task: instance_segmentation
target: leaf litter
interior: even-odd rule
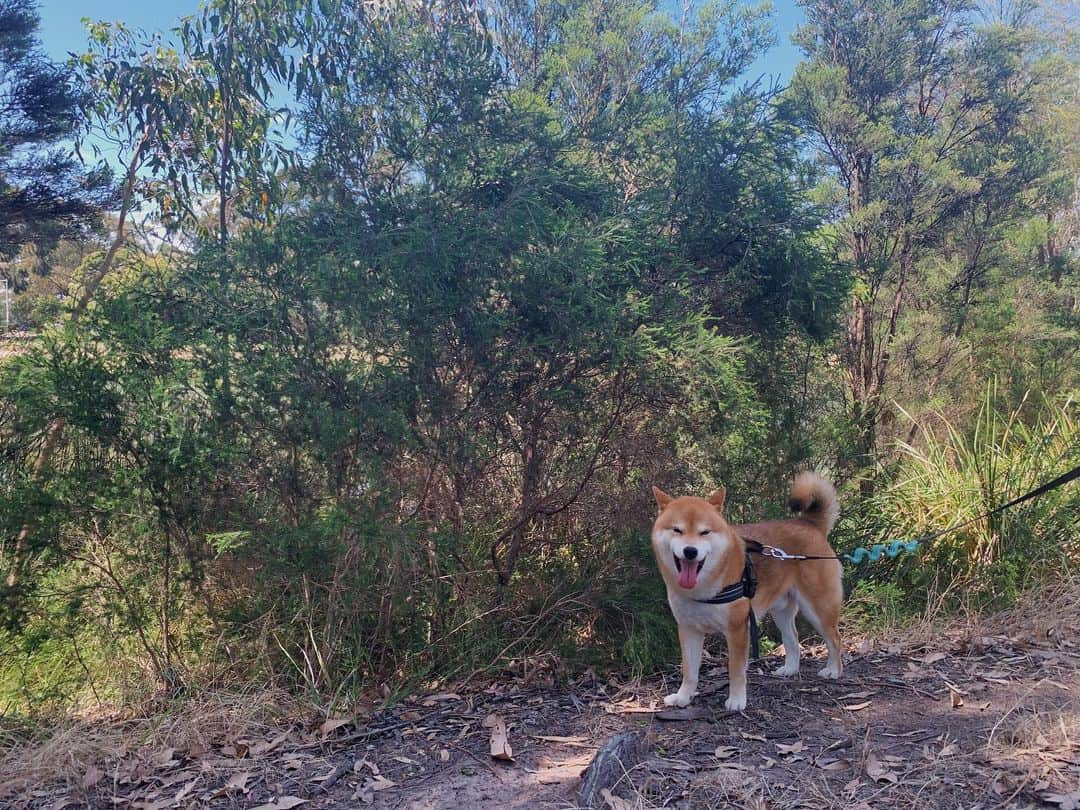
[[[391,707],[352,710],[303,722],[225,728],[182,739],[159,737],[156,745],[132,746],[133,732],[118,725],[114,744],[77,755],[78,767],[59,779],[23,766],[22,772],[0,770],[0,792],[10,783],[29,798],[12,803],[12,794],[0,795],[0,805],[16,807],[112,806],[115,801],[154,810],[227,799],[270,810],[302,806],[318,797],[334,806],[409,806],[410,796],[444,796],[443,806],[455,806],[447,790],[475,784],[493,798],[484,807],[499,807],[532,785],[539,802],[554,796],[569,802],[592,749],[623,728],[647,729],[650,765],[627,771],[608,806],[696,802],[707,807],[736,802],[759,808],[765,795],[773,806],[816,805],[808,796],[837,797],[832,803],[855,808],[915,804],[945,806],[1013,803],[1073,807],[1080,770],[1076,747],[1077,690],[1067,688],[1080,675],[1080,647],[1070,635],[1026,636],[1013,627],[1013,637],[967,631],[941,637],[934,648],[907,652],[903,645],[869,644],[848,661],[844,677],[838,682],[817,680],[808,665],[800,680],[777,679],[751,665],[749,709],[737,716],[723,711],[724,687],[703,695],[675,725],[652,720],[663,684],[584,677],[574,686],[535,685],[509,677],[470,689],[459,685]],[[580,747],[586,760],[572,764],[545,753]],[[1022,726],[1030,717],[1042,724],[1029,734]],[[63,756],[46,752],[44,760],[63,761]]]

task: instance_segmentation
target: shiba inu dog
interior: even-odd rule
[[[755,541],[793,554],[820,557],[836,556],[826,540],[840,511],[834,487],[815,473],[801,472],[794,480],[789,503],[797,518],[731,526],[722,515],[726,492],[722,487],[707,498],[672,497],[653,486],[659,512],[652,531],[652,547],[667,588],[669,604],[678,626],[682,660],[682,682],[678,691],[664,698],[665,705],[686,707],[696,695],[704,640],[708,633],[723,633],[727,642],[730,691],[725,708],[738,711],[745,708],[749,636],[748,622],[751,605],[757,617],[770,612],[781,633],[786,661],[775,674],[790,677],[799,671],[800,651],[795,619],[800,609],[824,639],[828,650],[828,661],[819,676],[838,679],[842,671],[842,649],[837,627],[843,597],[841,563],[834,559],[793,561],[753,553],[751,562],[758,581],[753,599],[741,597],[722,605],[706,602],[742,579],[747,553],[744,541]]]

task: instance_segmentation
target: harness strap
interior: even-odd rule
[[[756,592],[757,581],[750,556],[746,555],[744,559],[744,568],[742,578],[738,581],[724,588],[713,597],[706,599],[697,599],[693,601],[705,604],[727,604],[742,598],[752,599]],[[751,604],[748,616],[751,646],[752,658],[756,660],[760,657],[760,637],[758,624]]]

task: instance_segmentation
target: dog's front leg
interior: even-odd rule
[[[678,629],[682,659],[682,682],[679,691],[665,697],[663,702],[668,706],[686,707],[690,703],[697,693],[700,666],[704,640],[704,633],[680,625]]]
[[[747,706],[747,671],[749,648],[749,635],[747,621],[744,619],[729,625],[725,632],[728,651],[729,696],[725,703],[725,708],[730,711],[742,711]]]

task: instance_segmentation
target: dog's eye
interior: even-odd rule
[[[681,535],[683,534],[683,530],[679,527],[672,527],[672,531],[673,531],[677,534]]]
[[[705,529],[700,531],[700,535],[703,536],[710,534],[710,530],[709,529]]]

